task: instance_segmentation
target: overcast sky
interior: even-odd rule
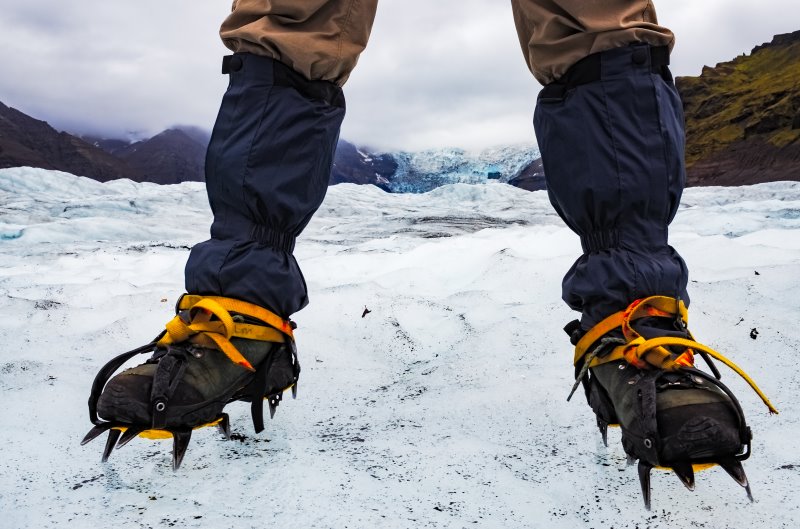
[[[218,26],[230,9],[231,0],[139,0],[132,2],[89,0],[0,0],[0,101],[50,123],[58,129],[116,137],[127,134],[148,135],[180,123],[211,129],[227,80],[220,73],[220,57],[228,52],[217,37]],[[345,89],[349,109],[341,137],[376,148],[414,150],[445,146],[476,148],[533,141],[531,118],[539,86],[526,69],[515,32],[508,0],[383,0],[379,7],[371,41]],[[660,22],[678,34],[672,61],[675,75],[698,75],[702,67],[731,59],[778,34],[800,29],[800,4],[795,0],[656,0]]]

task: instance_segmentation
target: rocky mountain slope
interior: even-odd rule
[[[208,140],[201,137],[194,138],[187,132],[179,128],[174,128],[164,131],[149,139],[131,144],[115,152],[116,156],[123,160],[140,174],[142,181],[157,182],[163,184],[174,184],[186,181],[204,181],[205,152]]]
[[[55,169],[103,181],[125,178],[140,182],[145,181],[167,184],[172,184],[184,181],[202,181],[205,151],[208,140],[208,134],[193,128],[176,128],[167,130],[149,139],[133,143],[126,140],[82,137],[58,131],[46,123],[0,103],[0,168],[27,166],[48,169]]]
[[[27,166],[49,169],[56,169],[82,176],[89,176],[101,182],[121,178],[137,179],[137,174],[125,163],[112,155],[77,137],[66,133],[57,131],[44,121],[37,120],[17,110],[0,103],[0,168]]]
[[[370,184],[390,192],[390,179],[396,174],[398,163],[391,154],[375,154],[369,153],[344,140],[339,140],[329,181],[330,185],[342,183]]]
[[[541,157],[537,158],[524,167],[514,176],[508,182],[509,184],[529,191],[544,190],[546,186],[543,164]]]
[[[793,33],[775,36],[771,42],[754,48],[750,54],[704,69],[699,77],[679,77],[676,83],[683,99],[687,125],[687,164],[689,185],[738,185],[780,180],[800,180],[800,30]]]

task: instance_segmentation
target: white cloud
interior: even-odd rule
[[[62,129],[120,135],[128,131],[156,132],[176,123],[211,127],[227,82],[219,72],[220,58],[227,52],[217,37],[218,26],[229,10],[230,2],[199,2],[188,0],[123,2],[38,0],[4,7],[0,25],[0,45],[3,50],[0,80],[0,100]],[[345,89],[349,111],[342,133],[344,138],[378,147],[412,149],[449,145],[476,147],[532,140],[531,116],[539,87],[528,72],[519,47],[508,2],[493,0],[407,0],[381,2],[371,42]],[[656,3],[661,23],[676,31],[678,39],[673,58],[673,71],[679,75],[697,75],[703,65],[729,60],[780,33],[797,30],[800,10],[794,0],[764,0],[755,4],[741,0],[662,0]]]

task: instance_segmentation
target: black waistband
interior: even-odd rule
[[[562,99],[567,91],[578,86],[600,80],[602,76],[602,55],[608,52],[599,52],[587,56],[571,66],[563,76],[556,81],[545,86],[540,93],[540,99],[546,99],[558,100]],[[645,64],[648,60],[647,54],[649,53],[649,62],[652,72],[666,77],[670,75],[668,69],[670,52],[667,46],[654,47],[650,46],[638,46],[631,53],[632,62],[639,64]]]
[[[333,106],[345,108],[345,100],[341,88],[329,81],[315,80],[309,80],[288,66],[276,60],[267,57],[244,53],[239,53],[223,57],[222,66],[222,74],[230,74],[238,72],[245,68],[254,68],[258,69],[271,68],[271,84],[278,86],[292,87],[308,99],[322,100]]]

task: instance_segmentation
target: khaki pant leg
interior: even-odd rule
[[[234,52],[247,52],[272,58],[289,66],[309,79],[331,81],[341,86],[345,83],[367,43],[377,7],[377,0],[234,0],[231,13],[221,25],[220,35],[225,45]]]
[[[658,25],[653,2],[646,0],[512,0],[512,9],[522,50],[529,68],[538,81],[546,85],[561,77],[571,65],[590,54],[628,45],[635,42],[643,42],[656,46],[673,45],[674,35],[669,29]]]

